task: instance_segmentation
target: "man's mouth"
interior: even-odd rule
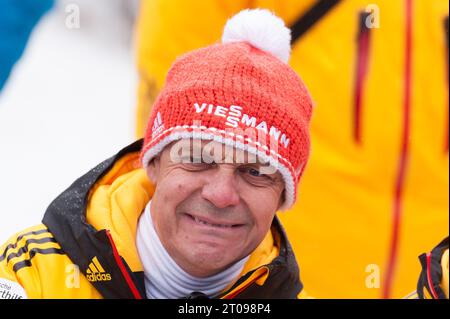
[[[200,225],[204,225],[206,226],[227,229],[235,228],[243,225],[244,224],[228,222],[215,221],[208,218],[195,216],[190,214],[185,214],[190,218],[196,223]]]

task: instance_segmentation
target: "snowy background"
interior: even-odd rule
[[[134,140],[134,121],[137,79],[133,48],[133,20],[137,3],[129,0],[74,0],[57,2],[56,6],[41,20],[34,30],[23,56],[14,69],[0,96],[0,244],[16,232],[40,222],[49,203],[78,177]],[[80,28],[70,29],[66,24],[68,14],[65,10],[69,4],[77,4],[80,10]]]

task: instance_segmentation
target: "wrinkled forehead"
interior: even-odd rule
[[[189,139],[182,139],[168,144],[163,151],[164,157],[174,163],[197,162],[224,164],[254,164],[262,168],[265,168],[265,174],[273,174],[277,173],[277,163],[270,162],[268,159],[248,151],[237,148],[232,145],[228,145],[223,143],[212,140]]]

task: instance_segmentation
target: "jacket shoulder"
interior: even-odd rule
[[[40,270],[47,266],[52,260],[52,256],[58,255],[59,256],[64,255],[61,247],[56,241],[51,233],[45,225],[41,224],[22,230],[9,238],[0,248],[0,299],[5,298],[10,298],[41,297]]]

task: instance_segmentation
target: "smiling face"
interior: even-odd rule
[[[253,160],[246,152],[233,149],[231,157],[226,155],[220,162],[217,150],[224,150],[223,154],[230,154],[229,147],[216,142],[204,141],[193,143],[189,140],[182,140],[167,146],[147,167],[147,175],[157,185],[151,203],[151,212],[156,231],[163,245],[170,255],[183,270],[196,277],[206,277],[218,273],[249,254],[258,246],[269,230],[275,214],[282,202],[284,184],[281,174],[274,170],[266,170]],[[173,147],[181,144],[191,149],[197,147],[201,150],[199,152],[191,151],[189,155],[174,156]],[[205,156],[204,149],[212,145],[215,152],[206,152],[214,156]],[[261,174],[264,170],[272,173]],[[201,154],[197,159],[193,154]]]

